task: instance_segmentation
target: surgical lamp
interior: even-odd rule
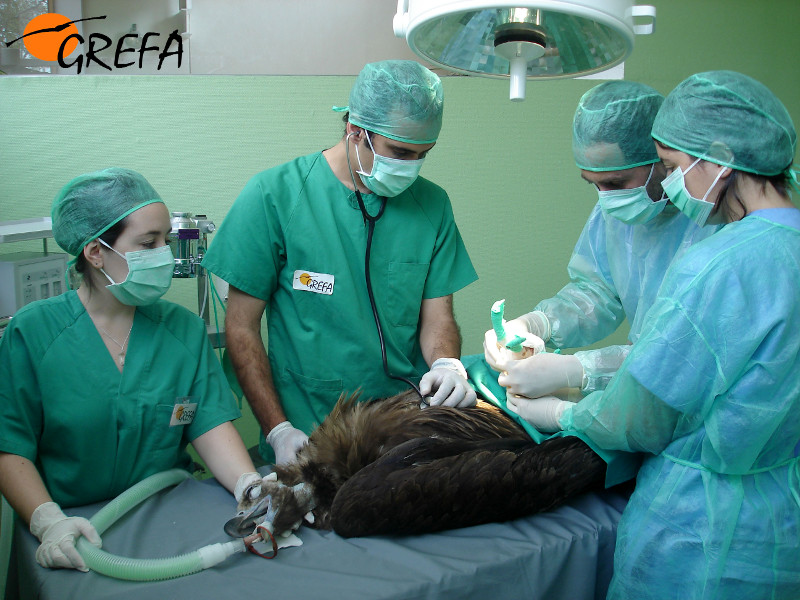
[[[511,6],[507,0],[398,0],[397,12],[393,21],[394,32],[397,37],[405,37],[412,51],[429,63],[460,74],[510,79],[510,100],[524,101],[526,79],[572,78],[598,73],[623,62],[633,50],[634,36],[653,33],[655,20],[655,6],[634,6],[631,0],[542,0],[520,1]],[[650,18],[647,24],[633,24],[634,17]]]

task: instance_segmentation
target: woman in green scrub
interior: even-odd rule
[[[174,260],[166,240],[171,228],[169,211],[157,193],[139,173],[114,167],[77,177],[64,187],[53,203],[53,235],[58,245],[75,257],[74,268],[83,277],[79,289],[22,307],[13,317],[0,344],[0,491],[41,543],[35,557],[42,566],[87,570],[74,545],[80,535],[99,546],[100,536],[86,519],[66,516],[61,509],[111,499],[147,476],[171,468],[191,465],[185,446],[190,442],[218,481],[239,498],[249,486],[261,481],[231,420],[241,416],[210,344],[203,321],[185,308],[159,299],[171,284]]]

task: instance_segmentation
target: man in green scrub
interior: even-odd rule
[[[419,382],[419,391],[432,404],[469,407],[477,401],[460,360],[461,338],[452,310],[452,294],[477,279],[454,219],[446,191],[418,175],[423,159],[435,144],[441,127],[443,106],[441,80],[415,61],[385,61],[366,65],[353,86],[347,111],[345,136],[334,146],[257,174],[248,182],[215,236],[202,265],[230,284],[226,323],[227,348],[238,379],[264,433],[259,449],[263,459],[281,464],[292,461],[312,430],[325,419],[341,395],[359,392],[364,400],[392,395],[409,388],[408,382]],[[260,320],[268,306],[268,352],[261,337]],[[387,357],[383,364],[381,340]]]

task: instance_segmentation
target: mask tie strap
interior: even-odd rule
[[[722,167],[715,178],[711,185],[708,189],[704,195],[702,199],[704,201],[708,201],[706,199],[721,177],[722,175],[728,167],[722,165]]]
[[[128,263],[127,258],[121,254],[103,240],[101,238],[97,238],[97,241],[108,248],[110,250],[115,253]],[[105,271],[101,266],[100,270],[110,283],[110,285],[118,285]]]
[[[121,254],[103,240],[97,237],[97,241],[108,248],[110,250],[115,253],[127,262],[127,258]]]
[[[99,269],[103,275],[107,278],[111,286],[112,285],[116,285],[116,283],[105,271],[102,267]]]
[[[365,172],[361,163],[360,158],[358,147],[358,144],[355,144],[354,149],[355,147],[358,162],[359,166],[357,173],[369,177],[375,169],[374,162],[370,173]],[[363,129],[369,146],[372,152],[374,157],[376,153],[370,139],[369,132],[365,129]]]
[[[651,166],[651,170],[645,183],[643,187],[645,187],[646,188],[650,181],[652,177],[654,171],[654,167],[656,163],[652,163]]]
[[[681,170],[684,176],[702,160],[702,159],[698,157],[685,171]]]

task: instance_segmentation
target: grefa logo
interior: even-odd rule
[[[319,294],[330,295],[333,293],[334,283],[334,276],[329,274],[317,273],[306,270],[295,270],[293,280],[293,289],[297,290],[314,292]]]
[[[61,68],[70,68],[77,65],[77,73],[80,74],[84,66],[88,68],[92,62],[107,70],[122,69],[138,65],[141,70],[145,54],[151,52],[158,52],[158,71],[162,68],[164,61],[171,56],[177,56],[177,65],[180,69],[183,51],[183,41],[177,29],[170,33],[162,48],[154,44],[161,34],[154,32],[143,33],[140,43],[138,33],[129,32],[118,38],[116,42],[104,34],[92,32],[86,41],[79,33],[75,23],[94,20],[105,20],[107,16],[91,17],[72,21],[59,13],[47,13],[35,17],[27,24],[21,37],[6,43],[6,47],[10,47],[16,43],[23,43],[28,53],[43,61],[57,61]],[[113,64],[109,65],[96,55],[112,47],[115,47]],[[85,44],[85,56],[81,53],[70,62],[65,61],[75,51],[79,44]]]
[[[182,422],[192,422],[195,412],[192,408],[185,405],[181,405],[176,408],[175,414],[175,420]]]

